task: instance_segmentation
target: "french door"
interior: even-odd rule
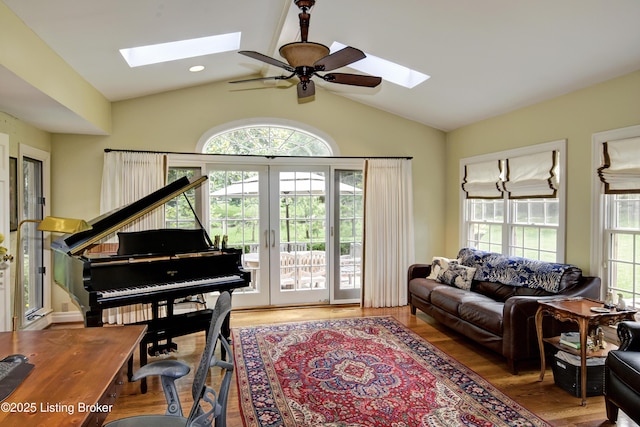
[[[257,306],[328,302],[336,298],[359,298],[359,258],[357,254],[361,244],[361,232],[355,230],[361,227],[361,203],[354,203],[353,197],[361,197],[361,189],[353,185],[353,170],[346,174],[338,173],[329,166],[289,165],[250,165],[244,166],[216,164],[209,167],[208,215],[212,239],[218,236],[230,247],[241,248],[243,267],[251,273],[251,286],[234,292],[234,306]],[[352,216],[345,222],[339,218],[344,214]]]

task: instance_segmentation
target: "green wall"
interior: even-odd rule
[[[459,165],[462,158],[563,139],[567,139],[567,171],[566,175],[567,193],[566,262],[578,265],[586,272],[595,270],[595,266],[590,266],[591,230],[591,210],[594,203],[591,196],[591,188],[594,171],[591,167],[592,133],[640,124],[640,71],[633,73],[512,112],[460,128],[447,134],[446,150],[445,205],[446,210],[445,231],[445,254],[455,257],[460,245],[460,234]]]

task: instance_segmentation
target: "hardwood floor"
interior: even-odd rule
[[[540,369],[538,363],[522,366],[518,375],[512,375],[508,370],[504,359],[445,327],[422,313],[412,317],[408,306],[396,308],[378,309],[362,309],[356,306],[330,306],[306,308],[258,310],[233,310],[231,317],[231,328],[236,327],[320,319],[391,315],[412,330],[486,379],[504,393],[554,426],[562,427],[575,426],[582,427],[611,426],[606,417],[603,396],[589,397],[586,407],[580,406],[580,400],[555,385],[550,367],[546,372],[544,381],[538,382]],[[122,394],[117,400],[107,421],[131,415],[147,413],[163,413],[165,409],[164,396],[159,381],[153,380],[148,383],[148,392],[141,395],[139,383],[126,383]],[[184,361],[193,366],[198,362],[204,344],[204,332],[175,339],[179,346],[179,351],[171,356]],[[242,426],[239,410],[237,389],[234,381],[230,392],[227,425],[231,427]],[[188,413],[191,405],[191,388],[192,375],[177,381],[184,412]],[[621,427],[637,426],[621,411],[617,425]]]

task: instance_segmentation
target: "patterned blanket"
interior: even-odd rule
[[[458,261],[465,266],[476,268],[474,279],[480,281],[498,282],[508,285],[539,289],[554,293],[558,293],[562,275],[573,265],[547,262],[483,251],[471,248],[462,248],[458,255]]]

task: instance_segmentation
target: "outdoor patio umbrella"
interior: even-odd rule
[[[323,175],[307,172],[280,172],[280,194],[324,194],[325,190],[325,179]],[[213,196],[222,196],[253,195],[258,194],[259,188],[259,177],[256,175],[248,179],[233,183],[212,193]],[[344,183],[340,183],[340,192],[349,194],[360,193],[362,190]]]

